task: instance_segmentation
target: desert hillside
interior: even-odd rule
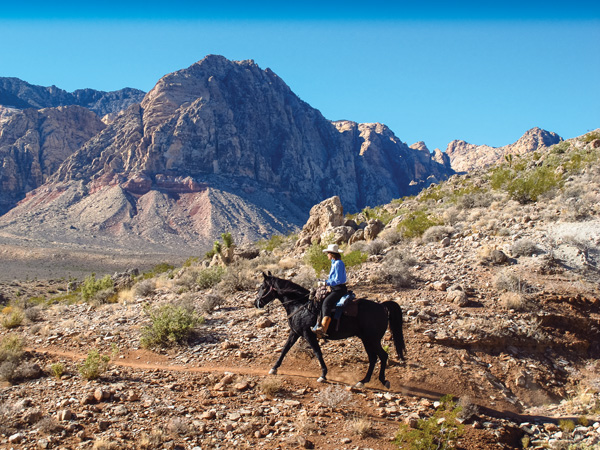
[[[0,284],[2,304],[0,336],[0,444],[3,448],[130,449],[289,448],[376,449],[457,448],[469,450],[507,448],[597,448],[600,444],[600,183],[600,130],[464,175],[456,175],[411,197],[405,197],[347,216],[342,199],[335,196],[313,206],[308,220],[298,234],[274,237],[245,246],[235,246],[235,236],[224,232],[211,250],[176,267],[156,260],[151,270],[136,270],[82,279],[18,279]],[[327,383],[317,383],[320,369],[309,348],[300,341],[286,357],[277,375],[268,375],[289,333],[284,310],[278,300],[259,310],[254,305],[265,272],[309,288],[329,270],[321,249],[334,242],[342,247],[351,289],[360,297],[397,303],[403,309],[406,361],[399,361],[389,332],[382,340],[391,360],[386,373],[392,387],[385,389],[375,377],[364,389],[353,386],[365,373],[368,358],[359,340],[321,341],[329,372]]]

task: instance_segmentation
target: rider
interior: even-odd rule
[[[322,252],[327,254],[328,259],[331,260],[331,267],[330,272],[325,284],[330,287],[330,292],[323,301],[322,306],[322,322],[320,327],[318,323],[312,329],[317,335],[321,336],[326,334],[332,319],[331,315],[336,304],[343,296],[347,294],[346,279],[347,281],[345,266],[340,255],[343,251],[339,249],[337,244],[331,244]]]

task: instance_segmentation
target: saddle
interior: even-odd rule
[[[348,291],[348,293],[340,299],[336,305],[334,315],[334,319],[339,320],[343,314],[350,317],[358,317],[358,306],[359,300],[356,296],[352,291]]]

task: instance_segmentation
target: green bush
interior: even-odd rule
[[[457,407],[451,396],[446,396],[441,399],[441,405],[430,419],[420,419],[417,424],[417,428],[414,429],[405,424],[400,425],[400,429],[396,436],[395,442],[400,448],[414,450],[426,450],[435,449],[444,450],[456,448],[458,440],[462,435],[464,431],[464,426],[456,420],[461,408]]]
[[[315,243],[305,252],[305,261],[309,266],[313,268],[317,277],[320,277],[323,272],[329,273],[328,272],[330,269],[330,262],[327,256],[323,251],[325,247]]]
[[[18,327],[23,323],[25,316],[23,311],[21,308],[14,306],[6,306],[2,311],[0,318],[0,322],[4,328],[10,329]]]
[[[511,169],[505,166],[502,166],[492,171],[490,182],[493,189],[499,190],[503,190],[508,193],[511,198],[522,204],[536,202],[542,195],[560,187],[562,184],[562,178],[552,165],[548,164],[528,170],[523,170]]]
[[[214,286],[219,283],[222,279],[225,272],[224,268],[220,266],[215,266],[206,268],[198,272],[195,282],[200,289],[208,289]]]
[[[360,265],[367,261],[369,255],[358,250],[354,250],[349,252],[342,255],[342,259],[347,269],[351,267]]]
[[[95,348],[89,352],[85,361],[81,364],[79,368],[79,372],[82,377],[87,380],[94,380],[99,378],[108,369],[108,365],[110,361],[110,356],[106,355],[101,355]]]
[[[433,226],[442,225],[442,221],[429,215],[425,210],[418,210],[417,211],[411,212],[398,224],[397,229],[399,231],[406,237],[411,238],[421,236],[429,228]]]
[[[201,324],[204,320],[201,316],[197,315],[193,309],[171,304],[165,304],[159,307],[151,309],[147,306],[146,313],[150,316],[151,326],[144,326],[141,331],[141,345],[146,348],[159,347],[169,347],[186,343],[197,325]]]
[[[229,232],[225,233],[222,233],[221,236],[225,248],[229,248],[232,247],[233,243],[233,239],[231,233]]]
[[[588,143],[594,140],[599,139],[600,139],[600,131],[592,131],[583,136],[583,141],[586,143]]]
[[[511,198],[522,204],[537,202],[540,196],[561,186],[561,176],[549,167],[542,166],[526,173],[521,176],[514,179],[507,184],[506,189]]]
[[[55,363],[50,366],[50,371],[52,375],[53,376],[58,379],[64,374],[65,370],[64,365],[61,363]]]
[[[284,243],[286,239],[284,236],[275,234],[268,240],[261,240],[257,242],[257,246],[261,249],[272,252],[276,248],[280,247]]]
[[[22,338],[15,334],[7,334],[0,342],[0,363],[7,361],[19,361],[23,354],[23,342]]]
[[[97,280],[94,273],[84,280],[81,286],[81,297],[84,301],[88,301],[92,299],[98,292],[103,291],[110,289],[114,289],[114,283],[109,274],[99,280]]]

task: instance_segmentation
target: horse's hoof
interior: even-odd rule
[[[383,384],[386,389],[390,389],[391,385],[389,381],[387,379]]]
[[[322,383],[326,382],[326,378],[324,377],[319,377],[317,380],[318,383]]]
[[[359,389],[363,389],[364,388],[364,384],[360,381],[355,384],[355,388]]]
[[[276,375],[277,373],[277,369],[272,369],[269,371],[269,375]]]

